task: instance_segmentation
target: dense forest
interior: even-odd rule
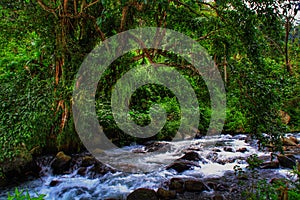
[[[157,27],[174,30],[191,38],[206,49],[222,77],[226,94],[226,117],[222,133],[227,134],[248,134],[254,139],[259,139],[261,146],[272,146],[274,151],[282,151],[283,134],[300,131],[300,17],[300,5],[298,1],[260,0],[218,0],[212,1],[190,0],[50,0],[0,0],[0,36],[1,40],[0,65],[0,176],[4,177],[11,165],[18,166],[19,159],[38,155],[55,154],[60,151],[71,154],[86,150],[75,129],[75,120],[73,116],[73,91],[76,86],[77,73],[84,60],[93,49],[102,44],[109,38],[119,33],[136,28]],[[204,80],[190,63],[174,53],[155,49],[141,49],[126,53],[113,62],[99,80],[95,97],[95,103],[97,118],[107,137],[116,145],[120,147],[133,144],[143,144],[149,140],[171,141],[180,126],[182,110],[178,99],[171,90],[158,84],[147,84],[137,89],[127,102],[131,119],[140,126],[146,126],[151,122],[150,111],[153,104],[159,104],[166,111],[167,119],[162,129],[151,138],[140,138],[125,134],[115,121],[111,106],[112,89],[120,78],[129,71],[140,65],[149,64],[162,64],[178,71],[191,85],[196,95],[200,107],[188,109],[184,112],[194,112],[199,109],[199,127],[191,127],[197,130],[197,139],[206,136],[211,119],[212,109],[210,95]],[[137,70],[135,76],[142,74],[143,70]]]

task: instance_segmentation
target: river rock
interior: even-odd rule
[[[269,162],[265,162],[261,164],[260,168],[263,169],[278,169],[279,167],[279,162],[277,161],[267,161]]]
[[[183,157],[179,158],[183,160],[194,161],[200,161],[201,159],[201,158],[198,153],[194,152],[188,152],[186,153],[185,154]]]
[[[128,195],[127,200],[158,200],[158,198],[156,192],[153,190],[151,189],[142,188],[138,189],[134,191]]]
[[[188,170],[192,168],[192,165],[182,162],[176,162],[172,164],[167,167],[167,170],[172,169],[173,169],[179,173],[183,172],[184,171]]]
[[[97,159],[91,156],[85,156],[82,158],[81,167],[87,167],[95,164],[99,161],[95,160]]]
[[[222,181],[218,180],[215,181],[211,180],[206,183],[206,184],[209,188],[214,190],[217,191],[227,191],[229,190],[227,185],[223,184]]]
[[[0,185],[5,186],[6,184],[10,184],[11,182],[15,180],[20,181],[25,181],[30,177],[35,177],[35,178],[39,177],[39,173],[41,169],[36,163],[32,156],[25,146],[24,145],[16,148],[16,152],[19,152],[13,159],[8,162],[4,162],[0,163],[0,167],[2,174],[0,177]]]
[[[172,199],[176,198],[176,191],[172,190],[166,190],[162,188],[159,188],[157,192],[158,197],[161,199]]]
[[[237,152],[239,152],[244,153],[248,151],[248,149],[246,147],[242,147],[238,149]]]
[[[197,162],[199,161],[203,163],[201,164],[207,164],[207,161],[203,158],[196,152],[190,151],[191,152],[186,152],[184,156],[178,159],[177,161],[184,160],[190,161],[194,161],[195,166],[199,166]]]
[[[177,178],[172,178],[170,181],[169,185],[169,189],[172,190],[174,190],[179,193],[183,193],[184,191],[184,180]]]
[[[187,180],[185,183],[185,190],[189,192],[201,192],[209,189],[207,187],[202,181],[194,180]]]
[[[53,174],[62,174],[69,169],[71,160],[71,157],[65,154],[61,151],[62,152],[58,152],[56,156],[52,162],[51,167],[53,171]]]
[[[231,138],[234,139],[239,140],[243,140],[247,139],[248,135],[242,134],[238,134],[236,135],[235,135]]]
[[[283,138],[282,141],[284,146],[297,146],[297,142],[296,144],[297,140],[296,138],[294,139],[292,138],[291,140],[291,136],[290,138]]]
[[[170,148],[170,144],[169,144],[165,142],[152,142],[151,144],[147,145],[146,144],[145,151],[148,152],[163,151],[168,151]]]
[[[209,161],[216,162],[218,159],[218,153],[214,152],[210,152],[206,157],[206,159],[211,160]]]
[[[145,150],[141,149],[136,149],[132,150],[132,153],[143,154],[147,153],[146,152]]]
[[[223,165],[230,163],[234,163],[238,158],[219,158],[214,162],[218,162],[216,163]]]
[[[184,160],[177,160],[172,164],[170,165],[165,169],[170,170],[168,169],[173,169],[179,173],[184,172],[184,171],[192,169],[194,167],[200,167],[200,165],[195,162]]]
[[[293,169],[294,166],[296,166],[296,160],[295,156],[291,154],[288,154],[284,155],[281,154],[277,155],[277,158],[279,162],[279,164],[283,167],[284,167],[288,168]]]
[[[223,150],[227,152],[235,152],[235,150],[231,147],[224,147]]]
[[[53,187],[58,185],[62,182],[61,181],[57,180],[52,180],[49,185],[51,187]]]
[[[81,167],[77,170],[77,174],[81,176],[85,176],[87,171],[87,168],[85,167]]]
[[[91,172],[93,177],[96,177],[100,175],[103,175],[109,172],[113,173],[117,171],[108,166],[98,161],[91,169],[90,172]]]
[[[294,142],[294,143],[299,144],[299,142],[297,138],[293,136],[290,136],[289,139]]]
[[[212,149],[213,152],[222,152],[220,149],[216,148]]]

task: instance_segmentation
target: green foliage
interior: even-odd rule
[[[247,189],[242,191],[242,195],[248,200],[276,200],[283,199],[283,196],[288,199],[292,199],[294,200],[299,199],[300,195],[300,179],[299,162],[290,173],[294,176],[293,178],[273,179],[270,183],[267,179],[259,177],[258,170],[263,161],[258,158],[257,154],[254,154],[250,156],[246,160],[248,164],[247,168],[249,171],[242,169],[239,165],[234,166],[235,174],[240,181],[240,185],[245,185],[248,181]]]
[[[0,109],[0,161],[16,156],[15,148],[23,144],[29,149],[37,145],[49,147],[53,145],[60,149],[79,149],[80,141],[75,131],[72,116],[72,94],[75,76],[85,56],[98,44],[109,37],[126,30],[138,27],[157,26],[173,29],[191,37],[207,49],[224,79],[227,95],[227,115],[224,132],[247,132],[261,140],[262,144],[274,143],[280,150],[280,138],[286,130],[296,131],[300,129],[299,68],[299,41],[296,37],[295,26],[288,30],[287,18],[281,11],[278,1],[247,1],[239,0],[209,1],[192,1],[188,0],[174,1],[163,0],[147,1],[110,1],[104,0],[95,2],[75,0],[65,6],[63,1],[42,1],[44,5],[35,1],[19,1],[3,0],[0,4],[0,46],[2,50],[0,54]],[[188,127],[198,129],[204,136],[209,125],[211,113],[210,95],[203,80],[188,63],[179,56],[169,52],[140,49],[126,54],[112,63],[99,82],[96,97],[96,110],[100,124],[104,126],[105,132],[112,141],[120,145],[126,145],[137,139],[123,133],[114,121],[110,105],[111,91],[118,80],[128,71],[138,66],[152,62],[166,65],[180,72],[192,86],[198,99],[199,107],[182,110],[174,94],[167,88],[152,83],[140,88],[127,101],[130,108],[129,116],[139,125],[144,126],[150,123],[150,107],[155,104],[160,104],[167,112],[167,122],[161,131],[153,139],[170,140],[179,126],[182,112],[192,113],[198,108],[200,112],[199,127]],[[292,117],[288,127],[282,124],[278,114],[280,109],[285,111]],[[291,41],[284,41],[287,30],[291,35]],[[286,71],[287,63],[291,65],[293,74]],[[287,4],[283,9],[287,10],[294,6]],[[262,133],[267,133],[271,137],[263,137]],[[142,75],[140,71],[135,76]]]
[[[235,132],[244,132],[246,127],[245,127],[247,123],[247,119],[242,109],[238,108],[240,107],[236,105],[240,104],[239,103],[239,99],[227,93],[227,98],[231,99],[230,100],[227,104],[226,115],[226,121],[224,127],[224,128],[226,131]]]
[[[247,159],[248,160],[246,160],[248,164],[247,168],[252,171],[258,168],[259,168],[259,167],[263,162],[263,161],[259,159],[257,154],[252,154],[254,155],[250,155]]]
[[[26,192],[22,190],[19,191],[17,187],[13,195],[9,194],[8,195],[7,200],[43,200],[46,195],[42,194],[37,194],[37,197],[31,197],[28,192]]]
[[[0,134],[1,145],[0,150],[1,160],[8,158],[12,158],[16,152],[15,153],[15,148],[23,143],[29,149],[30,149],[37,145],[44,146],[46,141],[47,132],[50,130],[52,123],[52,118],[49,114],[52,108],[53,97],[51,96],[53,89],[51,83],[52,79],[45,80],[37,75],[32,75],[33,71],[21,70],[14,72],[9,71],[1,76],[0,81],[1,110],[0,119],[1,123]]]

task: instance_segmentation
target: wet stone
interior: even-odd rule
[[[143,188],[139,188],[141,189],[138,189],[134,191],[128,195],[127,200],[158,200],[158,198],[156,192],[154,190]]]
[[[185,182],[185,187],[186,191],[191,192],[201,192],[209,189],[207,187],[202,181],[193,180],[189,180]]]
[[[296,166],[296,159],[294,155],[290,154],[283,155],[281,154],[279,155],[277,155],[277,160],[278,158],[279,164],[283,167],[293,169],[294,166]]]
[[[297,146],[298,143],[297,138],[293,137],[288,137],[290,138],[283,138],[282,141],[284,146]]]
[[[170,181],[169,185],[169,189],[172,190],[174,190],[179,193],[183,193],[184,191],[184,180],[177,178],[172,178]]]
[[[163,151],[168,151],[170,147],[171,146],[167,143],[161,142],[154,142],[150,144],[145,147],[145,151],[148,152]]]
[[[107,174],[105,173],[111,172],[113,173],[117,171],[111,168],[106,165],[99,162],[97,162],[91,169],[90,171],[95,175],[92,177],[98,177],[96,176]]]
[[[173,163],[173,164],[170,165],[165,169],[170,170],[168,169],[173,169],[179,173],[184,172],[184,171],[192,169],[194,167],[199,167],[201,166],[196,163],[191,161],[182,160],[178,160]]]
[[[57,180],[52,180],[49,185],[51,187],[53,187],[58,185],[62,182],[61,181]]]
[[[193,161],[200,161],[201,159],[201,158],[198,153],[194,152],[187,152],[184,156],[179,159]]]
[[[166,190],[162,188],[159,188],[157,192],[158,197],[161,199],[172,199],[176,198],[176,191],[172,190]]]
[[[82,159],[81,165],[82,167],[86,167],[96,164],[98,162],[94,157],[90,156],[84,156]]]
[[[279,162],[277,161],[268,161],[270,162],[265,162],[261,164],[260,168],[263,169],[278,169],[279,167]]]
[[[65,154],[61,151],[62,152],[58,152],[51,165],[52,170],[53,168],[53,173],[56,174],[62,174],[66,172],[69,168],[70,167],[71,157]]]
[[[239,152],[244,153],[248,151],[249,150],[245,147],[241,147],[243,148],[240,148],[236,151]]]
[[[222,152],[220,149],[216,148],[212,149],[213,152]]]
[[[77,174],[81,176],[85,176],[86,174],[86,167],[82,167],[78,169]]]
[[[227,152],[235,152],[235,150],[231,147],[224,147],[223,150]]]

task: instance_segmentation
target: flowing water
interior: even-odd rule
[[[253,154],[258,154],[258,156],[270,156],[269,152],[258,151],[255,140],[249,144],[245,142],[246,135],[239,135],[235,136],[225,135],[209,137],[190,141],[167,142],[162,151],[157,151],[150,153],[140,153],[145,151],[146,147],[139,145],[133,145],[129,147],[124,147],[125,151],[136,152],[130,154],[117,150],[106,153],[113,159],[109,160],[109,164],[125,169],[126,172],[122,172],[108,173],[95,179],[88,176],[82,176],[78,175],[76,170],[69,174],[63,175],[53,175],[50,167],[51,157],[47,157],[41,158],[39,163],[42,167],[42,176],[38,179],[24,183],[17,187],[27,190],[31,195],[40,194],[46,194],[45,198],[49,200],[64,199],[76,199],[80,200],[89,199],[106,199],[110,198],[125,199],[129,193],[138,188],[146,188],[157,189],[164,186],[167,181],[174,177],[195,178],[222,177],[227,171],[233,171],[233,166],[238,165],[244,169],[247,165],[245,158]],[[187,151],[193,151],[198,153],[202,159],[199,163],[200,167],[195,167],[182,173],[178,173],[174,170],[166,170],[166,166],[169,161],[179,158]],[[14,188],[8,188],[0,193],[0,199],[6,199],[8,192],[13,192]],[[278,173],[286,177],[288,170],[282,169],[276,169],[271,173]],[[247,151],[243,153],[236,150],[246,147]],[[56,180],[59,184],[51,187],[50,183]],[[223,147],[230,147],[231,149],[225,151]],[[300,139],[300,133],[296,136]]]

